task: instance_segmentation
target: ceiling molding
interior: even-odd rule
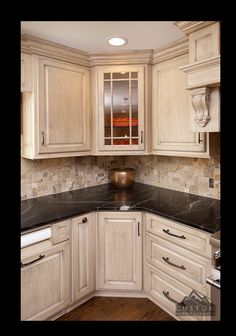
[[[164,46],[160,48],[158,48],[153,51],[153,64],[156,64],[161,62],[166,61],[173,58],[186,54],[189,52],[189,45],[188,38],[186,37],[183,38],[177,41],[167,44]]]
[[[101,65],[119,65],[128,64],[126,65],[133,64],[152,64],[152,56],[153,50],[151,49],[147,49],[145,50],[123,51],[100,52],[99,53],[95,52],[91,52],[89,58],[90,61],[92,66]]]
[[[35,54],[56,59],[59,60],[83,66],[90,67],[89,56],[87,52],[69,47],[53,42],[33,36],[26,34],[21,35],[21,52],[31,54]]]
[[[175,25],[187,35],[196,31],[200,29],[216,22],[218,21],[177,21],[173,23]]]

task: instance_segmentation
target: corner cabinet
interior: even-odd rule
[[[98,233],[98,289],[123,290],[142,290],[142,228],[141,213],[135,212],[124,213],[120,212],[99,212]]]
[[[31,55],[32,61],[33,93],[23,93],[22,97],[23,113],[23,137],[22,156],[29,159],[85,155],[90,154],[90,112],[91,108],[90,99],[90,70],[80,66],[37,55]]]
[[[95,124],[94,133],[96,139],[94,143],[96,154],[101,154],[105,155],[109,153],[113,155],[117,152],[119,154],[142,154],[147,148],[147,141],[146,128],[145,111],[147,114],[145,103],[145,84],[147,77],[147,67],[143,66],[124,66],[97,66],[94,70],[94,83],[95,97],[94,107],[95,111],[94,116]]]
[[[189,128],[189,103],[188,92],[186,91],[187,81],[187,76],[178,68],[188,62],[188,54],[171,59],[153,66],[153,142],[153,153],[160,155],[185,156],[193,156],[198,157],[207,152],[206,137],[204,133],[190,133]]]

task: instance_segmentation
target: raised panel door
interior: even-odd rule
[[[108,213],[99,213],[98,245],[98,282],[100,289],[132,289],[137,290],[142,288],[142,238],[141,215],[140,213],[121,213],[112,212]]]
[[[39,57],[36,61],[36,65],[38,70],[38,97],[39,119],[39,128],[38,141],[40,153],[55,153],[87,151],[90,149],[90,122],[89,79],[90,75],[88,70],[78,66],[74,66],[66,63]]]
[[[21,320],[44,320],[61,311],[69,302],[69,241],[62,243],[41,251],[36,254],[36,252],[29,257],[22,259],[21,274]],[[32,263],[30,263],[35,260],[38,260]],[[24,267],[28,262],[29,264]]]
[[[72,301],[74,302],[80,299],[90,293],[94,291],[96,287],[95,282],[96,265],[95,262],[95,233],[96,227],[95,218],[95,214],[86,214],[86,215],[77,217],[72,219]]]
[[[190,116],[188,94],[186,89],[187,83],[187,78],[186,74],[179,70],[179,67],[187,63],[189,58],[185,55],[162,63],[154,66],[153,71],[153,148],[154,154],[167,155],[178,155],[191,156],[194,152],[196,157],[198,153],[204,153],[206,150],[206,144],[205,135],[202,133],[191,133],[189,130],[189,120]]]

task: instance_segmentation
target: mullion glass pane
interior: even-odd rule
[[[113,136],[116,137],[125,137],[125,138],[130,136],[129,121],[129,82],[128,80],[126,81],[113,81]]]

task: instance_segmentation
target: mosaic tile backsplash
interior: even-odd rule
[[[21,159],[21,198],[24,199],[37,197],[92,186],[103,184],[109,182],[109,170],[115,167],[120,167],[124,165],[127,167],[132,167],[137,168],[136,181],[152,185],[181,191],[204,196],[220,199],[220,162],[219,158],[202,159],[194,158],[172,157],[148,155],[150,156],[127,156],[123,157],[119,156],[93,156],[52,159],[36,160]]]

